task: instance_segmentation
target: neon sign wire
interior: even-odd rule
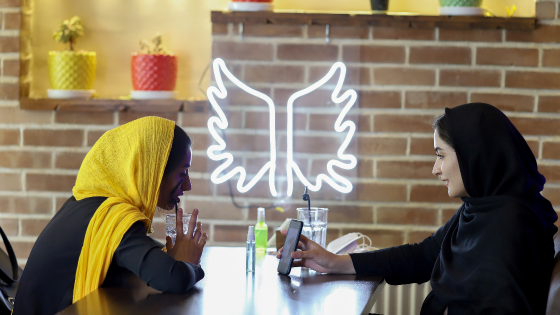
[[[310,86],[291,95],[287,104],[287,180],[288,184],[287,195],[291,196],[293,192],[293,173],[295,173],[299,180],[312,191],[319,191],[324,181],[338,191],[344,193],[349,193],[353,187],[351,182],[334,171],[333,166],[348,170],[353,169],[357,164],[357,158],[353,155],[344,153],[350,142],[356,130],[355,124],[349,120],[343,121],[346,115],[357,99],[357,92],[351,88],[339,96],[346,74],[346,67],[342,62],[336,62],[322,79]],[[217,87],[211,85],[207,91],[207,97],[218,116],[210,117],[207,124],[210,133],[218,144],[210,146],[207,151],[209,158],[216,161],[225,160],[220,166],[215,169],[211,176],[211,181],[216,184],[223,183],[239,173],[239,178],[237,182],[237,188],[239,192],[244,193],[250,190],[264,175],[268,171],[270,192],[273,196],[277,196],[274,178],[276,167],[275,112],[275,105],[271,98],[264,94],[249,87],[236,78],[227,68],[224,61],[220,58],[216,58],[213,63],[213,69]],[[340,68],[340,75],[331,97],[332,101],[337,104],[347,101],[335,122],[334,129],[338,132],[343,132],[348,129],[347,135],[336,153],[339,160],[333,159],[327,163],[327,170],[331,178],[322,172],[317,176],[315,185],[311,184],[305,177],[293,159],[293,108],[295,100],[316,90],[332,78]],[[265,101],[269,108],[270,134],[270,159],[248,183],[244,185],[246,177],[246,171],[242,166],[238,166],[221,176],[219,175],[232,164],[234,158],[232,154],[224,151],[227,143],[217,134],[214,124],[221,129],[227,129],[228,125],[227,118],[218,104],[214,96],[224,100],[227,96],[227,90],[224,86],[221,73],[222,73],[237,86],[246,92]],[[214,152],[223,152],[218,154]]]

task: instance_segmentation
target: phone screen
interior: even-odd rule
[[[292,220],[289,227],[288,231],[283,248],[282,255],[279,262],[278,268],[278,272],[286,275],[290,273],[291,267],[293,260],[291,253],[296,250],[298,245],[299,239],[303,226],[303,222],[296,220]]]

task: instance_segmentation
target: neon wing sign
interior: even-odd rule
[[[291,196],[293,192],[293,173],[295,173],[299,180],[312,191],[319,191],[323,181],[341,193],[349,193],[353,187],[350,181],[336,173],[334,166],[347,170],[352,169],[358,164],[355,156],[344,153],[350,142],[356,130],[355,124],[349,120],[344,121],[346,115],[357,99],[356,91],[349,89],[340,95],[346,72],[346,67],[342,62],[336,62],[322,79],[310,86],[291,95],[287,104],[287,161],[286,165],[288,186],[286,195]],[[213,69],[217,87],[211,85],[207,91],[207,96],[212,107],[218,116],[210,117],[207,124],[210,133],[218,144],[210,146],[207,151],[209,158],[216,161],[226,160],[214,170],[211,176],[211,181],[216,184],[223,183],[239,173],[237,188],[239,192],[244,193],[248,191],[268,172],[269,186],[272,196],[277,196],[274,178],[276,167],[275,112],[275,105],[270,97],[249,87],[237,79],[227,68],[223,60],[218,58],[213,61]],[[346,137],[337,152],[338,159],[332,159],[327,164],[327,170],[330,176],[323,173],[319,174],[314,185],[309,182],[293,159],[293,109],[294,103],[297,99],[314,91],[323,85],[333,77],[337,70],[341,71],[331,97],[332,101],[337,104],[346,103],[338,116],[334,126],[335,131],[342,132],[348,129]],[[222,73],[239,88],[252,95],[263,100],[268,104],[270,127],[270,159],[248,183],[244,184],[246,177],[246,171],[242,166],[238,166],[226,173],[222,174],[233,162],[234,158],[231,153],[225,152],[226,144],[216,131],[215,126],[223,130],[228,128],[228,121],[223,111],[216,101],[216,97],[224,100],[227,96],[227,90],[223,84]]]

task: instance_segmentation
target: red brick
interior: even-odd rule
[[[237,178],[230,180],[232,186],[232,190],[234,198],[268,198],[272,197],[268,183],[268,179],[269,173],[265,173],[265,174],[257,184],[252,188],[248,191],[244,193],[239,192],[236,187],[237,183]],[[219,196],[230,197],[229,187],[227,183],[217,184],[217,190],[216,194]],[[243,185],[247,185],[250,179],[246,179]],[[229,167],[225,172],[229,171],[232,167]],[[264,164],[259,165],[259,170]],[[236,201],[240,204],[240,199]],[[278,191],[279,186],[275,187]],[[254,175],[256,172],[253,172]]]
[[[363,67],[348,67],[345,78],[343,83],[350,85],[371,85],[370,74],[370,69]],[[323,78],[329,71],[331,67],[310,67],[309,72],[309,82],[317,82]],[[324,84],[326,85],[330,84],[335,85],[339,78],[339,71],[328,81]]]
[[[23,135],[24,141],[24,145],[35,146],[81,146],[83,142],[83,130],[59,130],[37,129],[25,129]]]
[[[243,225],[244,226],[228,225],[214,225],[214,231],[212,237],[214,242],[246,242],[247,238],[247,226]],[[269,235],[271,236],[273,231],[270,231],[273,229],[269,229]]]
[[[105,125],[111,125],[114,121],[113,116],[114,118],[113,112],[98,112],[94,111],[90,112],[68,111],[55,111],[55,122],[62,124],[82,124]]]
[[[411,47],[410,50],[409,62],[412,64],[471,64],[471,49],[466,47],[425,46],[419,47]]]
[[[326,154],[331,154],[335,155],[338,149],[344,140],[344,136],[334,136],[330,137],[324,136],[299,136],[293,138],[293,147],[294,151],[299,153]],[[280,150],[285,151],[286,149],[286,137],[282,136],[279,141],[280,146]]]
[[[4,29],[9,30],[19,30],[21,27],[21,13],[18,12],[16,13],[5,12],[7,13],[4,13]]]
[[[65,175],[43,174],[32,174],[26,173],[26,187],[28,191],[48,191],[67,192],[71,192],[75,184],[76,179],[76,175]]]
[[[18,60],[4,60],[3,63],[3,71],[2,75],[5,76],[14,76],[19,77],[20,73],[20,61]]]
[[[20,151],[0,151],[0,167],[13,168],[51,168],[51,152],[42,152]]]
[[[359,183],[356,183],[354,187],[353,191],[347,194],[347,200],[374,201],[406,201],[406,185],[390,184]]]
[[[21,7],[20,0],[0,0],[0,6],[1,8],[14,7]]]
[[[556,15],[556,3],[552,1],[539,1],[537,2],[536,3],[536,18],[540,20],[545,19],[554,19]]]
[[[214,185],[210,180],[206,179],[199,179],[191,178],[192,190],[187,194],[196,195],[212,195],[213,187]]]
[[[560,113],[560,96],[539,96],[538,103],[538,112],[543,112]]]
[[[310,114],[309,121],[309,130],[330,131],[335,131],[334,126],[337,119],[339,115],[327,114]],[[358,125],[358,118],[354,115],[346,115],[343,121],[351,121]]]
[[[401,46],[391,46],[369,45],[343,45],[342,60],[346,62],[358,62],[365,63],[369,62],[374,63],[404,63],[405,59],[405,47]]]
[[[70,191],[70,196],[64,197],[56,197],[55,200],[55,210],[58,212],[64,204],[70,197],[71,196],[71,192]]]
[[[490,104],[498,108],[503,111],[514,111],[533,112],[534,106],[534,97],[529,95],[501,94],[475,93],[471,94],[471,102],[480,102]]]
[[[358,160],[357,165],[354,169],[347,170],[336,167],[333,168],[338,174],[346,178],[354,177],[367,178],[373,178],[373,160]],[[312,163],[310,174],[312,176],[316,176],[321,173],[327,174],[327,163],[331,160],[326,160],[314,159]],[[303,170],[302,168],[302,173],[306,174]],[[301,167],[301,163],[297,165]]]
[[[374,229],[354,228],[349,228],[347,229],[343,229],[342,232],[343,235],[353,232],[359,232],[363,234],[368,236],[372,241],[372,246],[379,248],[384,248],[402,245],[404,242],[403,232],[399,231],[389,230]]]
[[[19,98],[19,84],[15,83],[0,83],[0,100],[18,100]]]
[[[0,53],[5,53],[18,52],[20,51],[20,47],[19,36],[0,36]]]
[[[268,24],[251,24],[245,23],[243,27],[243,36],[246,37],[303,37],[302,26],[298,25],[290,25]],[[239,29],[235,23],[232,31],[234,35],[239,35]]]
[[[319,107],[334,106],[335,104],[331,101],[332,90],[316,90],[308,94],[295,100],[294,107]],[[276,106],[281,107],[286,107],[289,97],[294,93],[298,91],[294,89],[288,89],[276,88],[274,93],[275,93],[274,101]]]
[[[304,83],[304,66],[286,66],[250,65],[245,65],[245,72],[244,81],[250,83]]]
[[[543,54],[542,65],[545,67],[560,67],[560,50],[554,49],[543,49]]]
[[[243,65],[237,64],[232,64],[228,63],[227,62],[226,67],[231,73],[234,77],[238,78],[242,78],[243,72]],[[211,81],[215,81],[216,78],[215,78],[213,70],[209,72]],[[220,71],[220,74],[226,83],[230,82],[228,78]],[[229,90],[230,86],[228,86]],[[230,95],[227,96],[230,97]]]
[[[121,125],[125,124],[134,120],[148,116],[156,116],[174,121],[176,122],[178,118],[178,113],[151,112],[143,112],[127,111],[125,112],[119,112],[118,115],[118,124]]]
[[[442,209],[442,224],[444,224],[448,222],[457,211],[457,208],[453,208],[451,209]]]
[[[10,239],[10,243],[14,251],[15,255],[18,259],[26,259],[28,258],[32,248],[34,244],[34,242],[12,240],[11,240]],[[5,252],[5,247],[3,243],[2,244],[1,242],[0,246]]]
[[[430,155],[434,157],[434,161],[435,161],[435,157],[434,142],[433,138],[413,138],[415,137],[411,138],[410,150],[410,154],[413,155]]]
[[[519,132],[525,136],[530,135],[560,135],[560,124],[558,119],[534,118],[530,118],[510,117],[511,122],[515,125]]]
[[[434,29],[407,28],[400,28],[378,27],[373,27],[373,39],[390,39],[397,40],[401,39],[420,40],[432,40],[436,37],[434,36],[435,32]]]
[[[476,58],[476,64],[481,65],[494,65],[517,66],[525,66],[534,67],[538,66],[539,53],[537,49],[500,48],[486,48],[482,47],[477,49]]]
[[[560,183],[560,166],[556,165],[539,165],[538,168],[540,173],[546,178],[546,182],[549,183]]]
[[[401,108],[401,93],[397,91],[358,91],[358,96],[357,103],[359,108]]]
[[[479,42],[502,42],[502,30],[484,29],[470,29],[466,30],[452,29],[439,28],[439,41],[456,41]]]
[[[39,236],[39,235],[44,229],[49,222],[51,220],[45,219],[23,219],[21,220],[22,226],[22,235],[25,236]]]
[[[216,115],[211,115],[209,112],[208,115],[205,119],[203,115],[197,116],[193,116],[187,119],[184,116],[183,121],[184,127],[207,127],[208,119],[212,116],[218,116]],[[228,123],[228,128],[242,128],[242,119],[243,113],[239,111],[230,111],[232,112],[225,111],[224,113],[227,119]],[[197,117],[200,117],[200,120],[196,121]]]
[[[247,111],[245,114],[245,128],[252,129],[264,129],[268,130],[270,126],[269,117],[269,112],[251,112]],[[307,117],[306,114],[299,114],[295,113],[293,117],[293,126],[294,130],[305,130],[306,128]],[[277,113],[275,117],[275,126],[277,131],[285,131],[287,127],[287,116],[284,112],[283,114]]]
[[[18,107],[0,107],[0,123],[13,124],[47,124],[51,123],[53,111],[31,110],[22,110]]]
[[[448,194],[448,190],[446,186],[442,184],[438,185],[414,185],[411,187],[410,198],[410,202],[442,202],[446,203],[455,202],[460,202],[460,199],[454,199],[450,198]]]
[[[437,225],[438,213],[437,209],[418,208],[400,207],[379,207],[377,210],[377,224],[389,224],[412,225]]]
[[[436,117],[433,115],[398,115],[380,114],[374,116],[374,131],[379,132],[433,132],[432,125]]]
[[[210,112],[204,112],[200,113],[196,112],[189,112],[185,113],[179,113],[182,117],[182,122],[181,126],[189,128],[190,127],[206,127],[208,119],[212,116]],[[228,123],[232,124],[231,123],[230,119],[228,117]]]
[[[352,38],[359,39],[369,39],[369,27],[365,26],[341,26],[333,25],[329,27],[329,38],[352,39]],[[326,38],[326,26],[322,25],[308,25],[308,38]]]
[[[263,151],[267,152],[270,151],[270,143],[269,136],[261,135],[232,134],[228,134],[227,136],[226,151]]]
[[[268,60],[271,61],[273,54],[273,46],[270,44],[246,43],[226,42],[214,41],[212,49],[212,58],[222,58],[228,60],[260,60],[264,61]]]
[[[552,205],[556,207],[560,206],[560,188],[555,188],[547,187],[545,184],[545,187],[542,192],[542,195],[550,201]]]
[[[266,102],[262,99],[254,96],[238,88],[228,86],[227,88],[228,96],[223,100],[216,98],[217,103],[221,106],[223,110],[226,110],[225,106],[232,105],[241,105],[245,106],[252,105],[264,106],[268,106]],[[254,89],[266,95],[270,96],[271,92],[270,88],[256,88]]]
[[[560,43],[560,25],[546,25],[538,24],[536,30],[506,30],[506,41],[513,42],[529,42],[544,43],[548,42],[555,43]]]
[[[226,23],[212,23],[212,35],[227,35],[228,33],[228,24]]]
[[[543,142],[542,154],[542,158],[545,159],[555,159],[560,160],[560,142]]]
[[[185,201],[185,211],[191,212],[194,209],[199,209],[199,220],[203,222],[210,219],[223,220],[244,220],[244,209],[239,209],[234,206],[229,200],[225,202],[213,201],[207,201],[191,200],[187,198]]]
[[[18,129],[0,129],[0,145],[18,145],[20,142],[20,133]]]
[[[24,197],[12,196],[0,196],[0,212],[4,213],[31,214],[50,214],[52,211],[52,203],[51,198],[43,197],[36,197],[28,196]]]
[[[57,152],[55,159],[55,168],[64,169],[79,169],[87,153],[77,152]]]
[[[536,159],[537,157],[538,159],[539,147],[539,141],[537,140],[528,140],[526,141],[532,152]]]
[[[417,179],[434,178],[432,171],[434,164],[433,162],[407,161],[377,161],[377,178],[387,178],[410,179]]]
[[[419,243],[423,241],[425,239],[433,234],[435,232],[419,231],[410,231],[408,235],[408,243],[410,244]]]
[[[20,174],[6,173],[0,173],[0,190],[4,190],[13,191],[20,190],[22,189],[21,176]]]
[[[406,138],[393,138],[371,137],[357,137],[358,146],[358,154],[363,155],[404,155],[406,152],[407,141]]]
[[[435,71],[428,69],[420,69],[398,68],[377,68],[373,70],[374,84],[377,85],[435,85]]]
[[[281,60],[297,60],[320,61],[336,61],[338,58],[338,46],[325,44],[278,44],[277,49],[277,58]]]
[[[209,133],[198,134],[196,133],[189,133],[190,138],[192,139],[193,145],[193,149],[196,150],[206,150],[210,144],[217,144]]]
[[[93,146],[97,141],[105,132],[106,131],[90,130],[87,134],[87,145],[89,146]]]
[[[426,91],[407,91],[405,95],[405,108],[426,109],[443,109],[447,107],[451,108],[459,105],[467,103],[467,94],[462,92],[448,92]]]
[[[462,70],[444,69],[440,69],[440,75],[439,84],[442,86],[465,86],[482,87],[486,86],[493,87],[499,87],[501,83],[501,72],[496,70]]]
[[[0,226],[4,227],[2,228],[4,232],[7,236],[17,236],[18,234],[18,220],[16,219],[0,219]]]

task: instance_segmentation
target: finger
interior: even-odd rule
[[[291,257],[295,259],[313,259],[315,256],[315,251],[294,251],[293,253],[292,251]]]
[[[202,233],[202,236],[201,236],[199,244],[203,247],[204,247],[207,241],[208,236],[207,233]]]
[[[183,225],[182,220],[183,214],[183,210],[184,209],[180,208],[177,210],[176,217],[176,240],[182,238],[183,234]]]
[[[286,235],[287,235],[288,231],[289,230],[281,230],[281,234]]]
[[[292,268],[297,267],[305,267],[304,262],[303,260],[294,260],[292,263]]]
[[[198,209],[195,208],[192,213],[191,216],[189,223],[188,231],[188,235],[191,239],[193,236],[193,235],[197,222],[198,213]]]
[[[193,236],[195,241],[197,241],[198,242],[202,234],[202,224],[203,223],[199,222],[197,223],[197,227],[195,231]]]
[[[166,247],[168,251],[172,249],[173,247],[173,245],[172,240],[170,236],[166,236]]]

